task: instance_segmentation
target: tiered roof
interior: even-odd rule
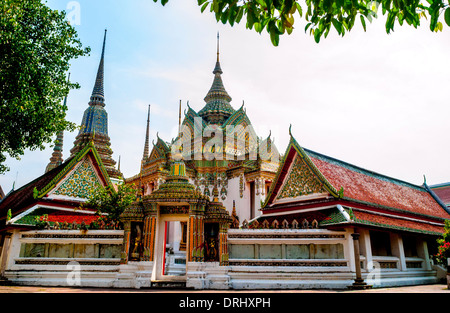
[[[436,200],[426,184],[419,186],[380,174],[301,147],[291,135],[291,140],[275,180],[267,197],[263,210],[263,217],[297,213],[301,212],[306,209],[310,210],[333,207],[341,209],[332,211],[337,212],[343,217],[325,224],[329,225],[345,225],[354,224],[435,234],[442,233],[445,219],[450,218],[449,212]]]
[[[221,76],[223,72],[221,68],[219,57],[219,34],[218,36],[218,41],[217,58],[216,65],[213,72],[214,76],[214,80],[212,85],[205,99],[206,104],[204,108],[198,112],[198,115],[205,119],[209,123],[216,123],[221,124],[231,116],[235,111],[230,104],[232,99],[229,95],[225,89]]]
[[[92,142],[87,145],[76,155],[68,159],[62,164],[46,173],[20,188],[8,194],[0,203],[0,225],[4,227],[9,210],[13,218],[36,206],[42,206],[50,210],[56,214],[57,210],[62,208],[67,209],[74,209],[78,207],[83,199],[87,200],[86,195],[93,192],[90,187],[96,184],[104,186],[112,185],[106,170],[102,163],[100,156],[96,150]],[[70,214],[74,216],[86,216],[82,211]],[[98,174],[91,174],[93,170]],[[97,183],[97,175],[100,180]],[[91,168],[92,163],[95,169]],[[74,194],[80,194],[80,197]]]

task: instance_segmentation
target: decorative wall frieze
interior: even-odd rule
[[[62,265],[66,266],[70,262],[75,261],[84,266],[92,265],[97,266],[118,266],[120,263],[120,259],[113,260],[113,259],[106,260],[102,259],[96,260],[88,259],[90,260],[75,259],[71,260],[65,259],[60,260],[54,259],[40,259],[36,258],[32,259],[27,258],[25,259],[15,259],[15,264],[18,265]]]
[[[311,267],[344,267],[348,266],[347,261],[343,260],[344,261],[297,261],[291,260],[287,261],[277,260],[237,260],[229,259],[229,266],[261,266],[284,267],[288,266]]]
[[[228,236],[229,239],[345,239],[345,234],[304,234],[295,232],[291,233],[256,233],[250,232],[252,233],[229,233]]]

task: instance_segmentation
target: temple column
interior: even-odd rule
[[[189,229],[189,250],[188,261],[195,262],[204,262],[204,220],[202,212],[204,212],[204,205],[194,204],[190,206]]]
[[[228,243],[227,244],[228,234],[229,224],[227,223],[220,223],[219,237],[220,243],[219,249],[219,253],[220,259],[219,257],[220,264],[221,266],[225,266],[229,264]]]
[[[7,264],[9,252],[11,241],[11,235],[10,233],[6,233],[5,235],[4,233],[2,240],[3,240],[2,249],[0,252],[0,278],[3,277],[7,266]]]
[[[355,281],[352,286],[349,286],[350,289],[367,289],[373,287],[371,286],[367,285],[362,278],[361,269],[360,253],[359,244],[359,240],[360,234],[358,233],[353,233],[351,234],[353,241],[354,253],[355,259],[355,263],[356,277]]]
[[[371,246],[370,235],[369,230],[365,229],[360,229],[360,231],[359,231],[361,235],[360,240],[362,252],[362,255],[364,255],[366,263],[365,267],[368,272],[369,272],[374,268],[373,264],[373,260]]]
[[[430,257],[429,255],[428,246],[426,241],[420,238],[418,238],[417,241],[417,250],[418,256],[424,260],[423,268],[428,271],[431,270],[432,270]]]
[[[122,250],[121,259],[121,264],[127,264],[128,262],[130,245],[131,231],[131,221],[125,221],[123,222],[124,228],[123,246]]]
[[[400,271],[405,271],[407,270],[404,250],[402,237],[398,234],[394,233],[391,233],[390,236],[392,255],[397,257],[399,258],[399,262],[398,266]]]
[[[143,234],[144,232],[143,245],[144,252],[143,259],[145,261],[154,261],[154,252],[156,232],[157,212],[157,203],[152,203],[149,207],[144,209],[144,229]]]

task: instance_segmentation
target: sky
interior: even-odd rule
[[[206,11],[202,14],[195,0],[171,0],[164,6],[149,0],[82,0],[78,1],[50,0],[46,3],[53,9],[66,11],[82,42],[93,49],[89,56],[73,60],[71,64],[71,80],[79,83],[82,88],[69,92],[67,119],[79,125],[92,93],[101,52],[104,30],[108,28],[105,57],[105,94],[113,159],[121,161],[121,170],[126,178],[139,173],[144,146],[148,104],[151,104],[150,136],[151,142],[158,136],[168,142],[176,136],[180,100],[185,111],[187,102],[197,113],[205,104],[204,99],[213,82],[213,71],[216,59],[216,36],[220,32],[220,57],[224,86],[233,99],[231,103],[236,110],[245,102],[246,112],[258,135],[265,138],[271,132],[279,151],[283,154],[289,141],[289,127],[292,123],[292,134],[301,146],[375,172],[421,186],[426,175],[428,185],[450,182],[450,147],[448,143],[450,110],[449,90],[450,78],[450,29],[445,26],[443,32],[434,33],[429,30],[427,19],[419,29],[397,24],[393,33],[386,34],[384,24],[386,17],[382,15],[364,30],[359,23],[342,38],[334,30],[318,44],[304,30],[305,22],[297,17],[293,34],[281,36],[279,47],[273,47],[265,30],[261,35],[245,28],[244,21],[233,27],[216,22],[214,15]],[[0,184],[6,193],[15,185],[17,189],[43,174],[53,151],[50,146],[44,151],[27,151],[21,160],[8,159],[9,172],[0,176]],[[63,158],[68,158],[77,133],[65,132]]]

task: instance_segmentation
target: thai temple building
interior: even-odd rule
[[[189,105],[182,122],[180,109],[179,137],[166,142],[158,136],[150,152],[149,143],[149,130],[150,108],[141,169],[139,173],[125,181],[139,187],[143,196],[149,195],[161,185],[167,178],[173,154],[180,147],[184,149],[182,155],[186,168],[186,174],[192,184],[212,201],[214,188],[218,189],[220,199],[230,214],[234,206],[241,220],[251,220],[259,215],[262,202],[275,176],[279,163],[279,153],[270,135],[266,138],[257,137],[243,104],[239,109],[235,110],[230,103],[232,99],[226,90],[222,78],[223,73],[220,62],[219,43],[218,37],[217,58],[213,72],[214,76],[212,85],[204,98],[205,103],[202,109],[197,112]]]
[[[0,199],[0,278],[16,284],[33,285],[129,288],[175,287],[195,289],[358,289],[435,283],[446,277],[446,269],[433,260],[437,247],[436,239],[443,235],[445,222],[450,216],[445,186],[416,185],[383,175],[302,147],[289,130],[290,141],[284,153],[280,155],[270,136],[257,137],[243,104],[237,109],[231,105],[232,98],[224,87],[218,42],[212,85],[196,111],[189,104],[183,118],[180,110],[177,137],[172,139],[150,138],[150,106],[148,113],[146,135],[140,172],[124,180],[112,157],[103,85],[106,33],[93,93],[82,120],[82,127],[75,141],[69,158],[64,161],[62,156],[63,134],[58,135],[52,156],[44,174],[31,182]],[[79,208],[100,188],[117,187],[120,183],[136,187],[136,201],[122,212],[119,224],[104,224],[102,216],[91,210]]]

